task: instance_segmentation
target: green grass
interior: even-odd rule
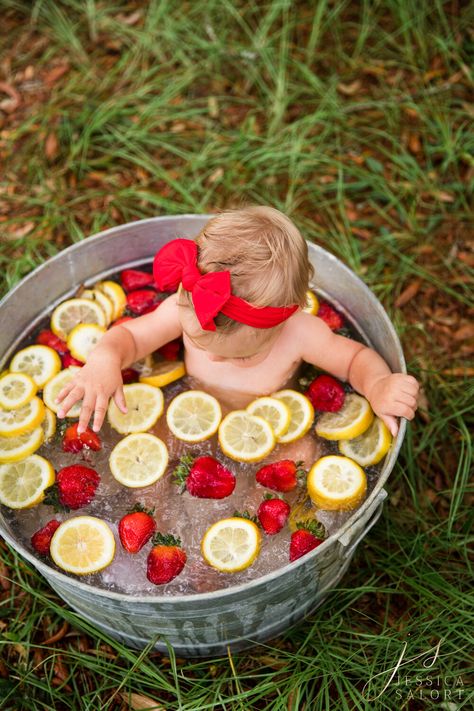
[[[247,652],[203,661],[130,650],[99,632],[70,611],[40,576],[3,543],[0,548],[4,579],[0,579],[0,706],[8,711],[82,709],[94,711],[141,708],[133,694],[140,694],[168,709],[263,709],[297,711],[376,709],[468,708],[472,701],[472,568],[468,554],[472,539],[472,440],[472,380],[462,372],[472,351],[456,333],[472,318],[472,258],[468,238],[474,169],[472,119],[473,7],[468,2],[346,1],[203,2],[58,0],[0,0],[0,80],[17,89],[22,101],[11,113],[2,109],[9,97],[0,88],[0,289],[5,292],[43,260],[64,247],[112,225],[156,215],[211,211],[247,201],[272,205],[287,213],[305,234],[339,256],[364,279],[385,305],[402,339],[410,371],[422,381],[428,408],[411,423],[400,457],[388,484],[390,498],[378,523],[360,545],[342,583],[309,618],[278,638]],[[397,298],[418,279],[419,292],[403,306],[396,306]],[[44,644],[67,621],[67,632],[58,641]]]

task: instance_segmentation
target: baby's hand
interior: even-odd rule
[[[57,402],[62,404],[58,411],[58,417],[65,417],[67,413],[75,403],[82,399],[82,403],[78,426],[78,433],[84,432],[94,411],[93,430],[98,432],[104,420],[108,405],[109,399],[112,395],[120,411],[126,413],[127,411],[120,368],[105,359],[101,360],[95,359],[94,362],[88,363],[81,368],[72,381],[61,390],[57,398]]]
[[[395,416],[404,417],[410,420],[413,419],[418,403],[419,383],[413,376],[400,373],[395,373],[383,377],[376,381],[371,387],[367,397],[374,412],[378,416],[384,421],[394,437],[395,437],[398,431],[398,424]]]

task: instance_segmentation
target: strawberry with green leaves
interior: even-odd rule
[[[180,459],[180,463],[176,468],[174,473],[176,481],[180,487],[180,493],[186,488],[191,495],[196,497],[203,498],[221,499],[230,495],[234,490],[236,482],[234,474],[213,457],[209,456],[195,457],[191,455],[185,455]]]
[[[126,551],[133,554],[138,553],[154,534],[156,530],[156,523],[153,517],[154,513],[154,509],[150,510],[146,510],[140,503],[136,503],[120,520],[118,526],[119,537],[123,547]]]
[[[295,463],[293,460],[280,460],[261,467],[256,473],[256,479],[261,485],[279,492],[288,492],[296,488],[299,479],[306,477],[307,471],[302,468],[303,462],[299,461]]]
[[[264,531],[269,535],[273,535],[282,530],[286,523],[291,509],[290,505],[280,497],[272,495],[267,493],[257,509],[257,517]]]
[[[323,542],[324,538],[324,527],[315,521],[303,523],[299,521],[296,525],[298,529],[292,533],[290,541],[289,557],[290,563],[305,555]]]
[[[170,534],[163,534],[158,532],[153,537],[152,541],[153,547],[147,558],[147,577],[149,581],[156,585],[160,585],[168,583],[181,573],[186,563],[187,557],[185,552],[181,546],[180,539]]]

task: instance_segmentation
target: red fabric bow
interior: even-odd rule
[[[154,259],[153,272],[156,284],[161,291],[176,290],[181,282],[186,290],[191,292],[195,312],[202,328],[209,331],[216,331],[214,319],[220,311],[235,320],[257,328],[270,328],[282,322],[297,310],[297,305],[286,307],[255,307],[244,300],[231,294],[231,279],[229,271],[212,272],[202,275],[197,266],[198,247],[194,241],[185,239],[175,239],[162,247],[157,253]]]

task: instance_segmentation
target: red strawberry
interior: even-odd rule
[[[155,291],[148,289],[142,289],[129,293],[127,296],[127,305],[130,311],[138,315],[142,315],[146,310],[157,302],[157,294]]]
[[[156,523],[153,517],[154,509],[148,511],[138,502],[127,514],[122,517],[118,525],[118,529],[119,535],[123,548],[130,553],[137,553],[145,545],[155,532],[156,528]]]
[[[321,302],[317,314],[317,316],[323,320],[328,325],[331,330],[337,330],[341,329],[344,325],[344,319],[331,305],[326,302]]]
[[[313,380],[305,394],[310,400],[316,410],[330,412],[336,412],[341,409],[345,399],[345,392],[341,383],[330,375],[320,375]]]
[[[78,423],[75,423],[66,429],[63,440],[63,450],[70,452],[79,452],[85,447],[98,452],[102,446],[99,436],[87,427],[85,431],[79,434],[77,430],[78,428]]]
[[[122,379],[124,384],[128,384],[133,382],[137,382],[139,377],[139,373],[135,370],[131,368],[128,368],[121,371]]]
[[[84,363],[78,360],[71,355],[69,351],[68,352],[62,355],[61,358],[63,368],[67,368],[71,366],[77,366],[81,367],[85,364]]]
[[[164,345],[158,349],[158,353],[167,360],[176,361],[178,358],[180,350],[182,343],[181,339],[176,339]]]
[[[125,315],[112,322],[110,325],[110,327],[116,326],[121,324],[125,322],[133,319],[131,316]]]
[[[324,530],[321,525],[315,522],[303,523],[299,522],[297,525],[297,530],[291,534],[289,556],[289,560],[292,562],[315,548],[323,542]]]
[[[233,491],[235,487],[236,481],[234,474],[226,468],[217,460],[210,456],[204,456],[195,458],[191,455],[184,455],[174,473],[178,484],[180,484],[183,491],[184,485],[191,495],[201,498],[207,498],[220,499],[229,496]]]
[[[157,532],[152,539],[153,547],[147,558],[147,577],[149,581],[157,585],[168,583],[181,572],[186,562],[187,558],[185,551],[181,547],[181,540],[169,534],[165,535]]]
[[[37,344],[45,345],[57,351],[60,355],[64,355],[65,353],[69,352],[66,342],[61,339],[49,329],[43,329],[38,335],[36,339]]]
[[[55,519],[52,519],[44,526],[33,534],[31,538],[31,542],[36,551],[43,555],[49,555],[50,551],[50,545],[52,537],[54,533],[60,525],[60,522]]]
[[[131,269],[121,271],[120,279],[123,287],[127,292],[134,291],[153,284],[154,280],[153,275],[142,271]]]
[[[272,535],[277,533],[282,529],[286,522],[290,512],[290,506],[287,502],[280,498],[272,497],[271,495],[267,495],[258,507],[257,514],[260,523],[267,534]]]
[[[306,474],[305,470],[301,468],[303,462],[296,463],[292,460],[283,460],[271,463],[262,467],[257,471],[256,476],[257,482],[266,487],[281,492],[287,492],[293,490],[297,485],[299,476]]]
[[[81,465],[73,465],[62,468],[58,473],[55,484],[47,488],[45,492],[46,496],[42,503],[57,507],[59,505],[67,510],[80,508],[87,505],[94,498],[96,490],[100,482],[100,476],[95,470]]]

